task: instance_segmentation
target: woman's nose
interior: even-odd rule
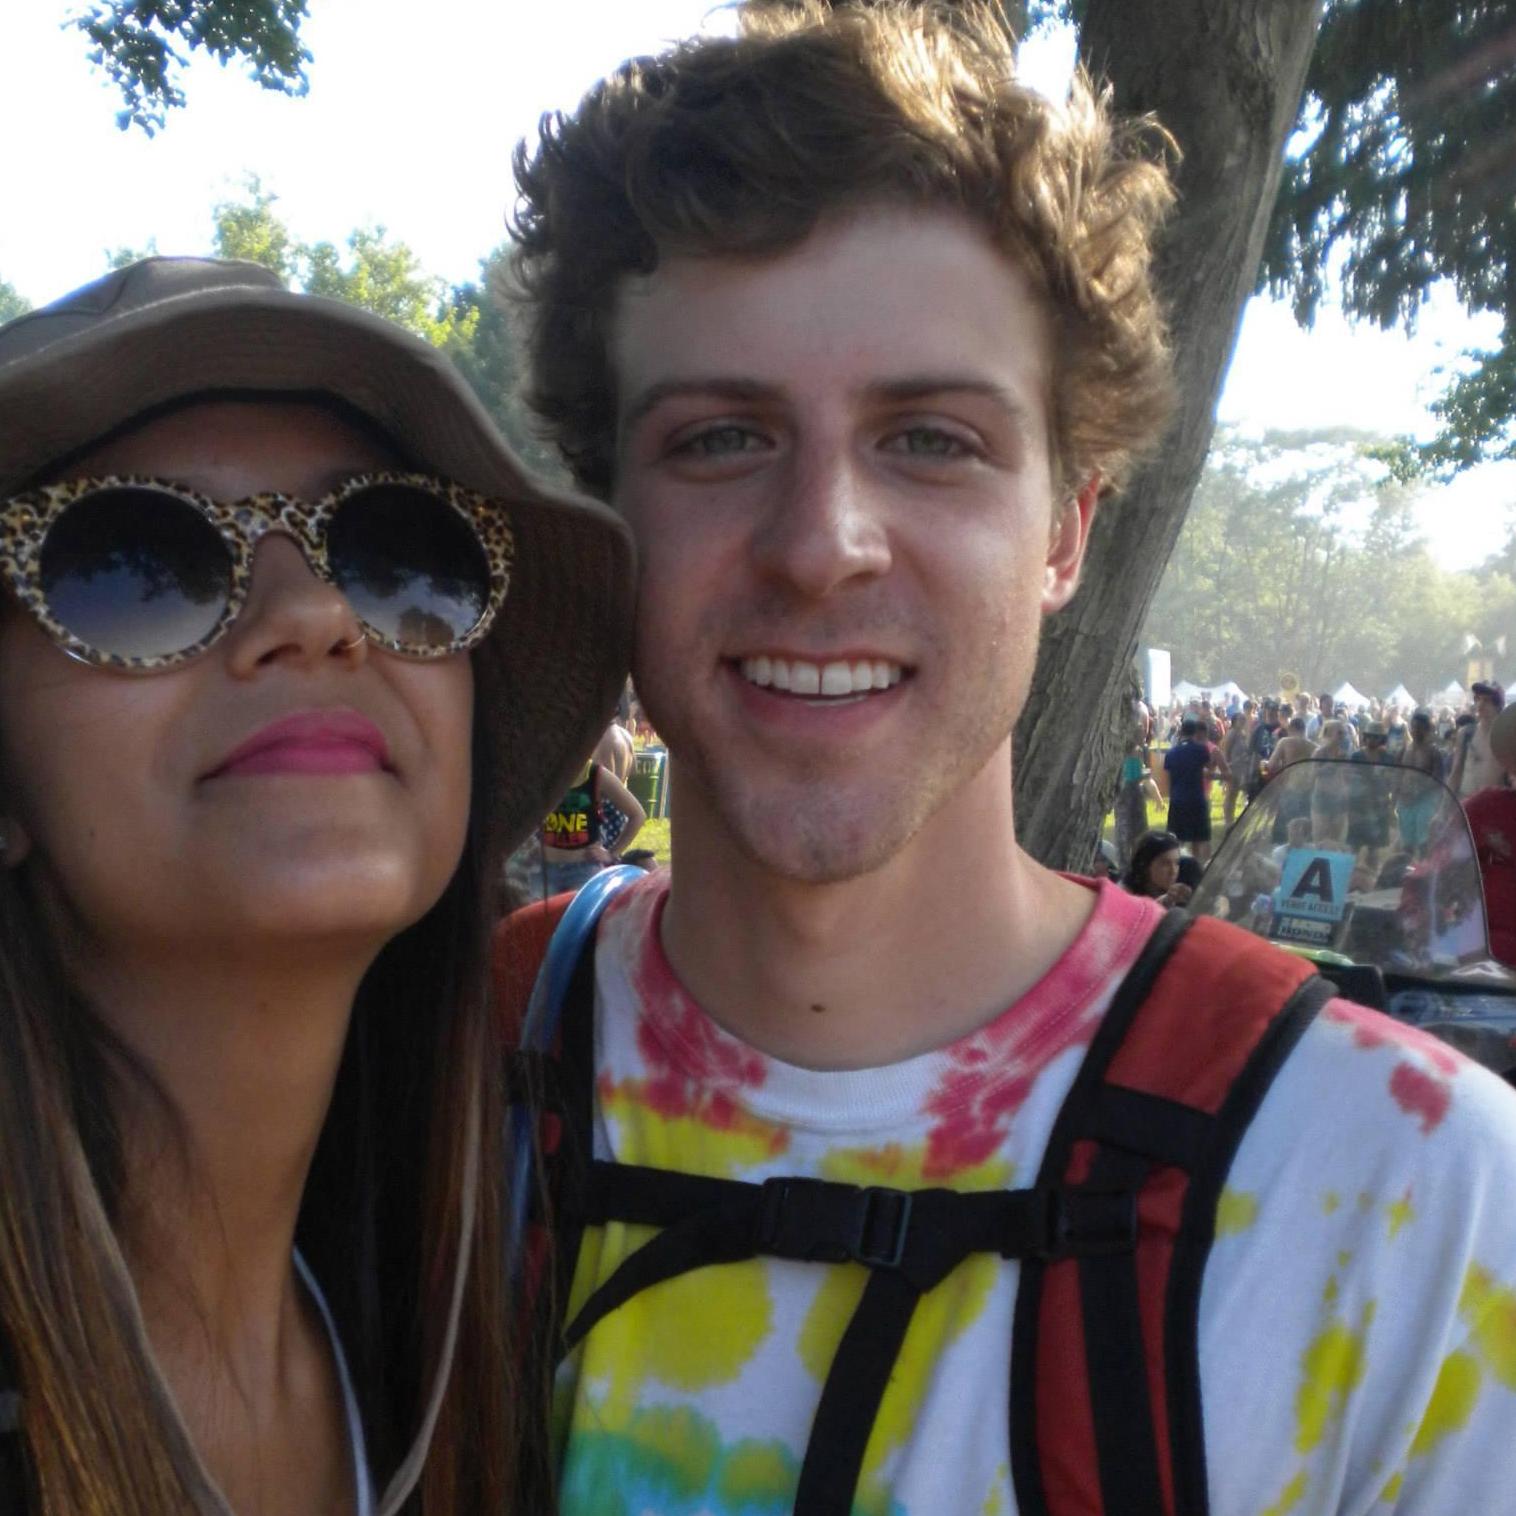
[[[232,672],[246,676],[272,664],[314,667],[335,656],[353,665],[366,659],[368,646],[362,626],[344,594],[313,572],[297,543],[282,535],[269,535],[258,544],[252,562],[251,581],[243,607],[225,640],[225,655]]]

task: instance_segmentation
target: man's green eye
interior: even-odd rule
[[[939,428],[922,426],[909,428],[897,434],[891,444],[896,450],[919,456],[951,457],[964,455],[968,450],[964,442],[956,436]]]
[[[736,426],[724,426],[701,432],[681,443],[678,450],[690,454],[701,456],[715,456],[752,450],[758,440],[753,433],[744,428]]]

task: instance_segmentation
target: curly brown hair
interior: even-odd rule
[[[535,150],[516,149],[515,294],[526,307],[530,378],[525,395],[581,486],[604,498],[612,490],[617,394],[609,347],[618,291],[625,277],[650,273],[668,255],[758,259],[783,253],[805,240],[821,219],[881,201],[968,213],[1043,295],[1054,322],[1049,420],[1055,476],[1064,495],[1097,473],[1106,487],[1120,487],[1133,461],[1154,446],[1171,409],[1172,381],[1165,325],[1150,279],[1152,239],[1174,197],[1164,160],[1173,142],[1152,120],[1115,122],[1107,95],[1080,73],[1062,105],[1015,81],[1015,44],[994,9],[980,0],[748,1],[737,37],[689,40],[656,57],[633,60],[591,89],[574,113],[545,116]]]

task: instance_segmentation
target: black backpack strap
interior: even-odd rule
[[[1280,1066],[1331,991],[1307,964],[1221,924],[1173,912],[1161,923],[1116,994],[1054,1126],[1038,1184],[1132,1185],[1139,1193],[1138,1242],[1131,1252],[1066,1260],[1033,1259],[1021,1271],[1012,1355],[1011,1442],[1013,1475],[1022,1516],[1205,1516],[1207,1497],[1198,1361],[1199,1292],[1221,1190],[1243,1135]]]

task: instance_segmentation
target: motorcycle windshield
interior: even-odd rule
[[[1444,784],[1419,769],[1357,760],[1308,759],[1289,766],[1269,782],[1226,837],[1190,901],[1192,912],[1225,919],[1259,936],[1322,959],[1377,965],[1386,971],[1438,978],[1490,959],[1482,886],[1472,838],[1461,805]]]

